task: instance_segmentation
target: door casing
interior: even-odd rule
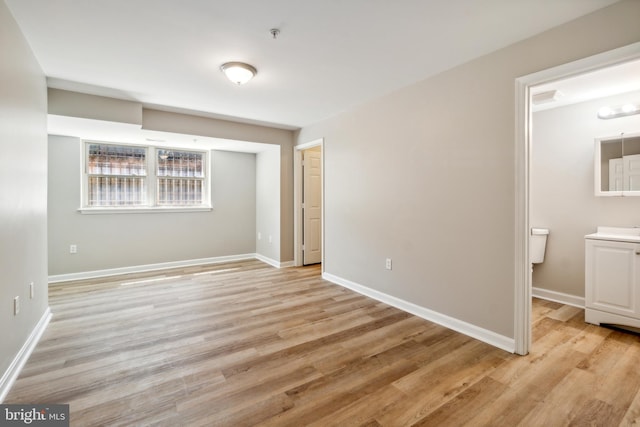
[[[516,99],[515,106],[516,117],[515,130],[515,183],[516,189],[514,257],[515,261],[514,294],[514,341],[515,353],[526,356],[531,346],[531,313],[532,281],[531,268],[529,260],[530,200],[530,169],[532,122],[530,103],[530,91],[533,86],[575,76],[640,58],[640,42],[633,44],[524,76],[516,79],[515,84]]]

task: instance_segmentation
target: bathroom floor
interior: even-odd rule
[[[585,322],[583,309],[534,298],[532,306],[532,329],[533,349],[529,355],[512,361],[503,376],[497,376],[501,381],[508,382],[510,387],[531,393],[527,404],[531,407],[519,425],[577,425],[611,426],[626,425],[636,425],[640,420],[640,334],[619,329],[593,325]],[[518,384],[527,384],[522,388]]]

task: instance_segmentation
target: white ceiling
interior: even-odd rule
[[[616,2],[614,0],[322,0],[5,0],[30,44],[52,87],[139,101],[147,105],[196,111],[208,115],[293,129],[314,123],[372,99]],[[246,61],[258,69],[257,77],[244,86],[236,86],[227,81],[219,70],[221,64],[230,61]],[[280,36],[274,40],[269,32],[271,28],[280,28]]]

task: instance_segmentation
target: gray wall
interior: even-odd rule
[[[551,232],[548,239],[544,263],[533,266],[533,286],[584,298],[584,236],[595,231],[597,225],[614,226],[629,226],[640,225],[640,197],[594,197],[594,139],[618,135],[622,132],[640,132],[640,115],[602,121],[595,116],[597,112],[603,105],[620,105],[630,102],[639,102],[640,92],[627,94],[534,113],[532,135],[530,219],[532,226],[549,228]]]
[[[280,146],[280,234],[279,238],[280,252],[274,259],[278,261],[293,261],[293,147],[294,135],[293,131],[251,124],[233,122],[212,118],[181,114],[155,110],[143,109],[143,128],[162,131],[181,133],[272,144]]]
[[[3,1],[0,2],[0,151],[0,265],[0,379],[47,309],[47,194],[46,83],[44,75],[17,25]],[[21,301],[21,311],[17,316],[13,316],[13,299],[17,295]],[[29,300],[29,282],[35,284],[35,299]]]
[[[74,137],[49,136],[49,275],[57,275],[142,265],[251,253],[255,253],[256,193],[256,154],[212,151],[212,212],[147,213],[83,215],[76,211],[80,207],[81,141]],[[78,254],[69,254],[69,244],[78,244]]]
[[[325,169],[325,271],[329,273],[509,337],[514,337],[515,157],[515,78],[635,42],[640,41],[640,1],[624,1],[420,82],[300,131],[296,143],[304,143],[324,136]],[[393,271],[384,271],[385,257],[393,258]]]
[[[256,236],[256,253],[276,261],[280,261],[280,241],[277,237],[280,233],[280,201],[281,197],[280,190],[280,149],[277,148],[261,152],[256,155],[256,192],[257,196],[256,207],[256,233],[260,233],[261,237]],[[273,238],[269,242],[269,236]]]
[[[79,117],[112,122],[141,125],[143,129],[243,141],[257,142],[280,147],[280,232],[272,238],[278,241],[279,252],[271,259],[284,262],[293,260],[293,151],[294,131],[248,123],[234,122],[217,118],[200,116],[197,112],[189,114],[145,108],[139,102],[123,100],[56,89],[49,89],[49,114],[73,117]]]
[[[162,131],[192,135],[271,144],[280,147],[280,234],[272,237],[278,241],[279,253],[271,259],[284,262],[293,260],[293,151],[294,131],[247,123],[235,122],[215,118],[183,113],[144,108],[141,103],[49,88],[49,114],[140,125],[146,130]]]

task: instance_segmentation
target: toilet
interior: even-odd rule
[[[538,264],[543,262],[545,253],[547,238],[549,234],[549,230],[545,228],[531,228],[531,232],[529,252],[531,263],[533,269],[533,264]]]

